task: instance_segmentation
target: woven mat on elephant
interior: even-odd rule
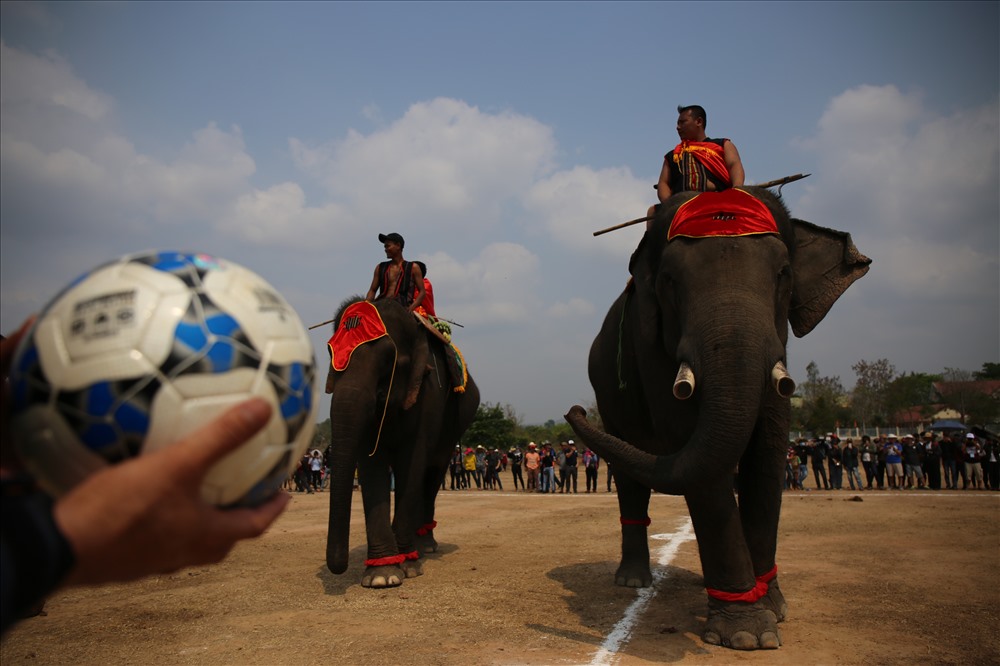
[[[738,236],[762,234],[778,234],[777,225],[769,209],[759,199],[736,187],[717,192],[703,192],[681,205],[676,212],[668,232],[668,241],[678,236],[693,238],[700,238],[712,236]]]
[[[444,348],[450,382],[453,392],[464,393],[468,378],[467,368],[463,357],[459,349],[438,329],[434,326],[430,319],[414,312],[415,317],[427,331],[431,338],[441,343]]]
[[[346,369],[353,351],[362,344],[378,339],[387,334],[386,327],[374,305],[367,301],[360,301],[347,307],[344,311],[334,334],[326,344],[331,357],[331,364],[334,370],[339,371]]]

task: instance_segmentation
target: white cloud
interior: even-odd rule
[[[503,326],[520,324],[530,320],[542,308],[536,293],[541,279],[539,258],[519,244],[502,242],[488,245],[475,257],[464,263],[441,252],[417,257],[428,265],[428,276],[435,288],[435,308],[440,316],[458,321],[464,325]]]
[[[499,221],[503,203],[517,198],[540,175],[551,169],[555,147],[551,129],[528,117],[510,113],[488,114],[459,100],[440,98],[412,105],[402,117],[384,129],[365,135],[351,129],[342,140],[315,147],[296,139],[290,141],[291,152],[299,168],[323,184],[335,199],[373,219],[401,215],[420,221],[424,228],[457,229],[473,223],[481,229]]]
[[[632,219],[644,216],[651,201],[655,201],[651,188],[652,183],[635,178],[627,167],[596,170],[583,166],[578,166],[566,171],[561,171],[535,183],[524,197],[525,208],[540,219],[542,225],[557,242],[588,254],[600,253],[618,258],[630,255],[646,226],[642,223],[595,238],[593,232],[624,222],[623,214]]]
[[[64,108],[93,121],[102,120],[112,111],[113,103],[109,96],[89,88],[84,82],[74,75],[68,63],[57,54],[48,51],[38,57],[8,46],[0,40],[0,101],[6,118],[8,112],[17,111],[19,116],[52,106]]]
[[[850,232],[861,251],[874,259],[870,273],[851,289],[822,324],[817,340],[826,340],[827,349],[809,347],[808,358],[819,358],[850,387],[854,378],[849,365],[861,358],[887,358],[901,370],[939,372],[938,363],[977,369],[984,360],[995,360],[1000,341],[997,323],[1000,318],[1000,285],[997,249],[1000,244],[1000,201],[997,196],[1000,168],[1000,100],[938,117],[928,112],[920,95],[902,93],[893,86],[860,86],[833,98],[819,122],[816,135],[799,146],[816,153],[820,166],[793,213],[820,224]],[[843,318],[849,302],[853,318]]]

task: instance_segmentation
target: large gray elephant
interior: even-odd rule
[[[437,549],[433,533],[435,500],[456,442],[474,419],[479,402],[478,388],[462,366],[465,362],[422,326],[407,309],[394,300],[384,299],[371,303],[354,296],[342,305],[335,318],[335,333],[330,343],[331,363],[326,389],[331,394],[331,461],[330,508],[327,547],[327,567],[336,575],[344,572],[348,565],[350,519],[355,467],[361,488],[367,530],[367,559],[361,585],[376,588],[398,586],[404,578],[422,575],[420,553]],[[390,521],[390,473],[395,482],[395,511]]]
[[[791,218],[783,203],[767,189],[748,187],[717,193],[680,193],[664,203],[630,260],[631,282],[611,308],[591,349],[588,370],[605,432],[588,423],[583,409],[575,405],[566,416],[578,437],[612,463],[617,484],[622,527],[622,558],[616,574],[617,585],[648,587],[652,582],[647,537],[650,490],[685,496],[696,534],[709,602],[704,641],[739,649],[776,648],[781,644],[777,626],[788,610],[779,588],[775,555],[794,382],[785,370],[788,324],[799,338],[811,331],[845,290],[868,271],[871,260],[858,252],[849,235]]]

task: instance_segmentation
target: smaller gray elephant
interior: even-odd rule
[[[434,511],[435,501],[455,444],[474,419],[479,402],[479,390],[465,367],[456,367],[444,343],[424,328],[412,314],[395,300],[383,299],[370,303],[357,296],[345,302],[336,316],[335,333],[330,343],[331,363],[326,392],[331,393],[331,463],[330,508],[327,547],[327,567],[335,574],[343,573],[348,567],[349,533],[354,472],[357,467],[365,514],[368,549],[362,586],[375,588],[399,586],[404,578],[423,574],[419,554],[436,550]],[[390,474],[395,482],[395,515],[390,519]]]

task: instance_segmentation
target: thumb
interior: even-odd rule
[[[174,445],[163,449],[163,453],[172,456],[173,461],[183,469],[202,478],[213,464],[254,436],[265,426],[271,417],[272,407],[268,402],[258,397],[253,397],[230,408],[212,421],[181,439]]]

